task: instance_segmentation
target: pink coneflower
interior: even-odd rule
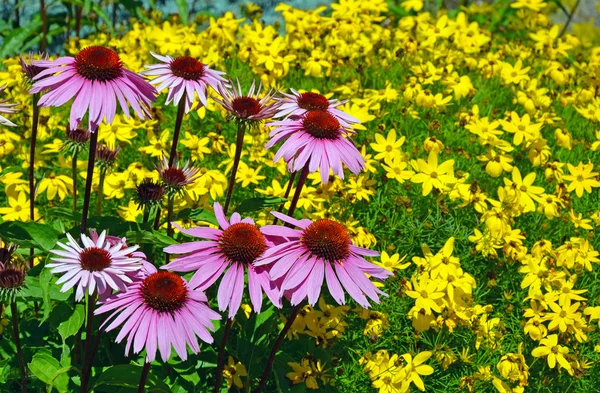
[[[182,165],[177,159],[173,165],[169,165],[168,159],[164,155],[159,164],[155,166],[159,174],[161,179],[167,190],[167,194],[176,193],[180,191],[186,186],[192,183],[199,178],[200,169],[191,165],[189,161]]]
[[[255,312],[259,313],[262,305],[262,290],[276,306],[280,307],[279,291],[269,277],[269,273],[266,267],[257,268],[253,264],[272,244],[255,224],[251,217],[242,219],[238,213],[234,213],[228,221],[220,204],[214,203],[215,213],[220,229],[205,227],[184,229],[174,224],[180,231],[191,236],[209,240],[185,243],[166,247],[164,251],[170,254],[185,254],[162,268],[182,272],[196,271],[190,282],[191,288],[199,288],[203,290],[209,287],[227,270],[223,276],[218,291],[218,305],[220,311],[225,311],[228,307],[230,320],[235,316],[241,304],[244,287],[244,273],[247,269],[249,294]]]
[[[360,123],[360,120],[336,108],[348,101],[339,101],[335,99],[328,99],[319,93],[309,92],[300,93],[291,88],[292,94],[286,93],[281,93],[283,97],[275,98],[280,104],[279,111],[275,114],[274,118],[285,117],[302,116],[308,112],[317,110],[326,111],[335,117],[343,127],[348,128],[353,124]]]
[[[163,362],[169,361],[172,346],[183,361],[187,359],[187,345],[196,354],[200,349],[196,336],[206,343],[212,343],[213,339],[209,331],[214,329],[212,321],[221,318],[219,314],[209,308],[207,299],[203,291],[191,289],[187,282],[175,273],[157,270],[151,263],[144,262],[138,280],[128,287],[126,292],[119,293],[109,298],[95,311],[96,315],[114,310],[105,324],[110,323],[106,328],[108,332],[123,324],[115,342],[120,342],[127,337],[125,354],[128,355],[132,347],[135,354],[146,348],[146,362],[154,362],[158,348]]]
[[[352,142],[347,136],[351,131],[341,125],[337,118],[327,111],[322,110],[308,111],[299,118],[272,122],[266,126],[276,127],[270,132],[271,139],[265,147],[269,148],[281,141],[286,140],[275,155],[274,162],[283,157],[292,172],[302,170],[304,166],[308,164],[308,169],[311,173],[320,168],[321,180],[325,185],[328,181],[330,167],[336,175],[343,179],[344,175],[342,164],[343,162],[354,174],[358,174],[365,166],[363,157]]]
[[[359,304],[366,309],[370,306],[367,297],[379,304],[378,294],[387,295],[381,291],[367,278],[365,274],[380,279],[385,279],[393,273],[364,260],[364,256],[379,256],[377,252],[353,245],[347,230],[342,224],[326,219],[320,219],[313,222],[307,219],[297,220],[281,213],[271,212],[280,219],[301,229],[295,229],[273,225],[262,227],[263,234],[286,237],[286,241],[267,250],[254,266],[271,265],[270,276],[272,280],[282,280],[281,293],[290,297],[291,304],[296,305],[306,298],[312,306],[318,301],[325,278],[328,289],[333,298],[340,304],[345,304],[344,290]]]
[[[194,94],[197,94],[201,104],[207,106],[207,85],[218,91],[220,85],[224,84],[227,81],[221,76],[226,73],[210,69],[206,64],[204,64],[192,57],[184,56],[173,58],[169,56],[162,56],[151,52],[152,55],[163,63],[158,64],[146,65],[147,70],[140,73],[144,76],[155,76],[157,77],[149,82],[156,86],[158,93],[167,87],[169,90],[166,103],[167,106],[172,102],[176,107],[183,96],[186,100],[185,113],[188,113],[192,108],[192,104],[194,101]]]
[[[214,99],[221,104],[230,114],[236,121],[247,123],[252,126],[257,125],[260,121],[271,118],[275,115],[279,106],[278,102],[272,102],[275,94],[274,92],[270,91],[265,94],[262,99],[259,98],[262,88],[262,83],[256,88],[254,80],[247,94],[243,95],[241,86],[238,79],[237,86],[230,80],[231,88],[226,85],[220,85],[218,91],[222,98]]]
[[[141,120],[151,117],[150,106],[155,99],[156,89],[137,74],[125,68],[118,54],[113,50],[100,46],[90,46],[82,50],[74,57],[62,57],[52,61],[37,61],[38,66],[48,67],[36,75],[30,93],[37,93],[47,89],[47,93],[42,96],[39,101],[39,106],[61,106],[73,99],[70,117],[70,127],[75,130],[87,112],[89,128],[92,132],[96,130],[100,122],[105,119],[106,124],[112,124],[116,113],[118,101],[126,117],[129,118],[129,104]]]
[[[9,126],[15,127],[16,125],[1,115],[4,114],[11,114],[16,112],[18,111],[14,108],[17,104],[8,103],[9,99],[4,99],[6,100],[0,100],[0,125]],[[0,95],[5,90],[6,86],[0,86]]]
[[[35,60],[32,53],[29,53],[27,59],[22,56],[19,56],[20,63],[22,70],[26,77],[29,82],[33,81],[34,78],[47,67],[42,66],[43,64],[48,65],[48,55],[42,51],[39,55],[40,60]]]
[[[92,232],[91,237],[81,234],[82,248],[71,235],[67,232],[68,244],[57,243],[63,250],[51,250],[50,252],[58,256],[50,259],[54,262],[46,265],[54,274],[65,273],[56,283],[63,285],[60,292],[65,292],[77,285],[74,298],[78,301],[82,299],[86,291],[91,295],[95,292],[101,295],[110,290],[127,290],[127,284],[132,283],[131,276],[141,268],[141,257],[132,255],[137,250],[139,246],[124,247],[122,242],[107,240],[106,230],[96,237]]]

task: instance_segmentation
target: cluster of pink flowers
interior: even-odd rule
[[[135,246],[128,246],[126,240],[91,232],[91,236],[81,235],[81,245],[68,233],[68,244],[58,243],[62,250],[53,250],[52,263],[47,265],[54,273],[63,273],[57,283],[62,285],[62,292],[76,287],[76,299],[80,300],[85,293],[99,296],[103,305],[96,310],[96,315],[112,311],[111,317],[105,322],[107,332],[123,325],[117,339],[117,343],[127,337],[126,354],[132,349],[135,354],[145,348],[147,361],[154,361],[158,349],[164,361],[170,359],[171,345],[182,359],[186,358],[186,343],[195,354],[200,350],[196,338],[212,343],[212,321],[220,319],[220,315],[210,309],[204,291],[220,280],[217,295],[218,308],[221,312],[228,310],[228,317],[233,320],[240,307],[247,277],[249,297],[255,312],[260,313],[264,294],[277,307],[281,308],[284,297],[294,306],[305,300],[312,306],[318,301],[324,282],[333,299],[340,304],[346,304],[345,292],[364,308],[370,307],[369,299],[379,304],[379,295],[385,295],[366,276],[382,280],[390,276],[390,272],[367,261],[364,257],[377,257],[379,253],[354,245],[346,229],[342,224],[328,219],[310,220],[297,220],[281,213],[273,212],[280,220],[292,226],[269,225],[258,228],[251,218],[243,218],[234,212],[228,220],[218,202],[213,207],[220,228],[198,227],[187,229],[176,226],[182,233],[202,240],[169,246],[164,249],[166,253],[179,255],[173,261],[157,270]],[[173,272],[195,272],[189,282]]]
[[[236,120],[245,124],[256,125],[260,121],[273,118],[284,118],[266,125],[272,128],[266,148],[270,148],[283,141],[275,156],[276,162],[283,157],[291,172],[301,171],[306,165],[311,173],[320,170],[322,182],[327,183],[330,170],[340,178],[344,177],[342,164],[346,165],[353,173],[358,174],[364,167],[364,159],[349,137],[353,133],[352,126],[360,121],[337,108],[345,102],[328,99],[321,94],[310,92],[300,93],[292,89],[292,94],[268,92],[261,97],[261,87],[253,84],[244,96],[241,86],[223,78],[223,72],[213,70],[196,59],[186,56],[175,58],[152,54],[160,63],[146,66],[143,76],[154,77],[149,82],[139,75],[125,68],[118,54],[111,49],[100,46],[90,46],[82,50],[74,57],[63,57],[53,60],[39,60],[31,63],[40,70],[33,78],[31,93],[44,93],[39,100],[39,106],[61,106],[72,100],[70,119],[70,129],[76,129],[86,116],[90,131],[94,132],[102,121],[112,125],[118,106],[129,118],[129,105],[140,119],[151,118],[150,106],[160,91],[168,89],[166,104],[179,105],[182,101],[186,113],[193,109],[194,99],[198,97],[199,105],[207,105],[208,87],[217,93],[216,99]],[[5,113],[9,113],[9,107],[4,103]],[[13,125],[2,117],[4,124]]]
[[[342,224],[329,219],[301,220],[276,212],[271,213],[285,224],[258,227],[253,220],[234,212],[228,219],[221,205],[215,201],[214,210],[219,227],[197,227],[185,229],[173,223],[182,233],[200,240],[168,246],[163,251],[177,257],[157,270],[135,246],[128,246],[126,240],[91,231],[89,237],[82,233],[80,243],[67,233],[68,242],[59,246],[47,267],[62,275],[57,282],[64,292],[75,287],[75,298],[80,301],[85,294],[99,297],[101,305],[94,313],[111,313],[103,327],[108,331],[121,327],[116,342],[126,339],[126,353],[145,350],[148,363],[156,359],[157,351],[166,362],[173,347],[181,359],[186,359],[188,346],[194,354],[199,351],[198,339],[210,343],[214,320],[221,319],[220,315],[211,309],[204,291],[219,282],[217,293],[218,309],[233,319],[240,308],[247,280],[248,295],[255,312],[261,312],[264,294],[278,308],[286,298],[294,307],[306,300],[312,306],[319,300],[324,284],[337,304],[345,304],[347,295],[367,309],[371,302],[379,303],[379,295],[384,295],[368,277],[382,281],[392,273],[367,261],[364,257],[376,257],[379,253],[354,245],[348,232]],[[143,119],[151,116],[150,106],[160,90],[168,89],[167,104],[179,105],[181,111],[190,112],[197,96],[201,105],[206,105],[210,87],[218,95],[216,99],[240,126],[257,126],[262,120],[281,118],[266,125],[272,129],[266,149],[281,143],[274,160],[284,159],[290,171],[320,172],[322,182],[327,183],[331,171],[343,179],[343,163],[356,175],[364,168],[364,160],[349,136],[354,133],[352,126],[360,121],[337,108],[343,103],[312,92],[300,93],[292,89],[292,94],[268,92],[261,96],[262,86],[253,84],[245,96],[239,83],[224,79],[223,74],[192,58],[153,55],[161,63],[148,66],[142,75],[154,77],[149,83],[141,76],[126,69],[117,53],[108,48],[93,46],[84,49],[75,56],[35,62],[40,70],[33,78],[32,93],[44,93],[38,102],[42,106],[60,106],[73,99],[69,124],[74,130],[86,117],[91,132],[95,132],[100,122],[113,123],[118,103],[127,117],[129,105],[138,117]],[[158,170],[164,178],[173,167],[164,159]],[[182,170],[191,178],[197,174],[185,164]],[[177,273],[194,272],[189,282]]]

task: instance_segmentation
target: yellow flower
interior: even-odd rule
[[[522,67],[522,62],[519,58],[513,67],[510,63],[503,63],[501,75],[504,83],[509,84],[520,84],[520,82],[530,80],[527,74],[532,67]]]
[[[566,360],[565,355],[570,351],[567,347],[558,344],[558,335],[554,334],[548,336],[540,341],[541,345],[532,351],[532,356],[537,357],[547,357],[548,366],[554,369],[557,363],[568,371],[572,371],[570,363]]]
[[[357,200],[365,200],[369,201],[369,196],[374,195],[376,191],[371,187],[377,183],[373,180],[369,180],[367,176],[360,176],[356,179],[349,179],[347,186],[347,192],[352,195],[355,195]]]
[[[553,302],[549,302],[548,305],[552,312],[548,312],[545,319],[550,321],[547,329],[551,331],[558,328],[562,334],[566,332],[569,326],[573,326],[576,321],[580,319],[580,315],[577,311],[581,303],[577,302],[571,305],[570,299],[566,299],[562,306],[562,307]]]
[[[421,0],[406,0],[401,3],[401,5],[406,11],[410,11],[412,10],[417,11],[417,12],[422,10],[424,6],[424,2]]]
[[[521,117],[515,112],[511,112],[510,121],[500,120],[501,123],[505,131],[514,134],[513,144],[519,145],[524,141],[531,141],[539,139],[541,135],[540,132],[543,123],[532,123],[529,114],[526,114]]]
[[[401,156],[394,156],[396,157],[388,158],[390,157],[384,159],[385,164],[382,164],[382,166],[386,172],[386,176],[390,179],[394,179],[401,183],[405,183],[403,182],[410,179],[414,174],[414,172],[410,170],[406,170],[408,165],[406,161],[405,162]]]
[[[534,172],[527,174],[523,179],[518,168],[514,166],[512,173],[512,181],[508,179],[504,178],[505,186],[515,191],[518,197],[524,213],[532,211],[535,211],[535,205],[533,199],[537,197],[544,192],[544,188],[535,186],[532,185],[536,178],[536,174]]]
[[[236,176],[236,183],[242,183],[242,187],[247,187],[250,183],[258,185],[258,182],[266,178],[266,176],[260,175],[258,174],[262,168],[262,165],[255,169],[251,168],[246,164],[241,161]]]
[[[575,227],[576,228],[580,228],[588,230],[592,230],[594,228],[590,225],[591,221],[592,220],[588,219],[583,219],[582,214],[580,213],[576,213],[572,208],[569,214],[569,218]]]
[[[168,156],[170,149],[170,143],[172,138],[168,129],[164,129],[159,136],[153,133],[149,133],[149,139],[150,145],[138,148],[140,149],[138,150],[153,157],[161,157],[164,155]]]
[[[438,155],[430,151],[427,162],[421,159],[411,161],[411,166],[418,172],[410,179],[414,183],[422,183],[422,195],[425,196],[429,194],[434,187],[439,190],[443,191],[447,189],[447,185],[456,183],[453,166],[455,161],[451,159],[444,162],[438,166]]]
[[[416,310],[423,309],[426,315],[431,315],[433,311],[440,313],[441,311],[441,300],[445,295],[445,293],[438,290],[439,281],[435,280],[432,280],[425,276],[418,281],[413,283],[413,290],[406,291],[406,295],[414,299],[415,299],[415,306]]]
[[[399,390],[405,392],[409,390],[411,382],[421,391],[425,391],[425,387],[420,375],[430,375],[435,371],[432,367],[423,363],[427,361],[432,355],[432,351],[425,351],[418,354],[413,358],[409,353],[403,354],[402,357],[405,361],[405,365],[402,369],[400,378],[402,381],[402,386]]]
[[[231,389],[232,385],[235,385],[238,389],[242,389],[245,386],[240,377],[247,377],[247,371],[245,367],[242,363],[238,361],[236,362],[232,356],[228,356],[228,364],[224,367],[223,371],[223,375],[227,383],[228,389]]]
[[[424,145],[424,149],[428,152],[433,152],[437,154],[438,154],[444,149],[444,145],[441,140],[437,139],[434,135],[430,137],[426,138],[423,144]]]
[[[192,158],[196,160],[200,160],[204,159],[204,154],[210,154],[211,150],[207,146],[211,140],[207,137],[201,138],[186,131],[185,134],[185,138],[181,142],[182,145],[186,147],[190,150],[192,154]]]
[[[543,1],[545,0],[517,0],[511,3],[511,8],[527,8],[534,11],[538,12],[542,9],[546,7],[548,5]]]
[[[38,194],[44,193],[42,192],[47,191],[47,199],[52,200],[58,195],[61,202],[68,195],[72,188],[72,180],[70,177],[63,175],[56,176],[53,172],[51,175],[42,179],[39,184]]]
[[[592,172],[593,168],[593,164],[590,162],[584,165],[581,161],[576,167],[570,164],[567,164],[570,174],[562,176],[564,180],[570,181],[567,191],[572,192],[574,189],[576,194],[580,199],[583,195],[584,191],[590,193],[592,192],[592,187],[600,187],[600,182],[594,178],[598,175],[598,172]]]
[[[403,270],[409,267],[411,264],[410,262],[402,263],[406,258],[406,255],[400,258],[400,254],[396,253],[391,256],[385,251],[382,251],[380,258],[380,261],[375,261],[374,263],[384,268],[389,271],[399,270]]]
[[[0,213],[4,221],[22,221],[27,222],[30,218],[30,210],[29,201],[25,192],[19,192],[18,196],[16,197],[7,194],[7,198],[9,206],[7,207],[0,207]],[[36,217],[38,218],[37,207],[34,212]]]
[[[107,125],[103,122],[99,127],[99,136],[98,134],[99,141],[105,141],[106,144],[114,148],[118,140],[123,142],[131,143],[131,140],[137,136],[136,128],[138,128],[133,118],[127,119],[122,115],[119,115],[114,118],[112,125]]]
[[[560,146],[570,150],[572,149],[572,143],[573,139],[571,134],[565,128],[565,130],[558,128],[555,131],[554,136],[556,140],[558,146]]]
[[[375,136],[376,142],[370,144],[371,148],[377,152],[374,158],[378,160],[385,159],[391,160],[397,157],[402,157],[402,152],[401,147],[404,143],[406,139],[405,135],[400,137],[401,138],[396,139],[396,129],[391,129],[385,138],[382,134],[376,133]]]
[[[127,221],[135,222],[138,216],[140,216],[143,212],[137,204],[132,200],[130,200],[127,206],[118,206],[118,213],[120,217]]]

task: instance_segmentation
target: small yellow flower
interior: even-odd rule
[[[555,368],[557,363],[568,371],[572,370],[570,363],[566,360],[565,355],[569,352],[569,348],[558,344],[558,335],[554,334],[548,336],[540,341],[541,345],[532,351],[532,356],[537,357],[547,357],[548,366],[551,368]]]

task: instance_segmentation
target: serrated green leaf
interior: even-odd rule
[[[213,211],[208,210],[204,209],[188,209],[190,208],[181,210],[177,215],[175,219],[189,219],[195,221],[201,221],[208,222],[213,224],[218,225],[216,218]]]
[[[50,298],[50,283],[52,279],[52,274],[49,269],[43,269],[40,274],[39,281],[40,288],[43,301],[43,317],[41,322],[45,321],[49,317],[51,309]]]
[[[54,386],[60,393],[64,392],[68,392],[69,377],[66,373],[70,368],[62,367],[58,360],[53,357],[49,351],[44,350],[40,350],[33,356],[32,360],[28,365],[29,370],[41,381],[49,387],[50,392]]]
[[[31,246],[41,248],[46,251],[48,251],[53,248],[58,240],[58,233],[51,225],[32,222],[27,222],[9,221],[0,224],[0,231],[4,240],[9,240],[24,247]]]
[[[140,380],[140,376],[142,371],[142,367],[131,365],[116,365],[104,369],[98,378],[95,382],[92,391],[105,385],[108,386],[117,386],[137,388]],[[171,391],[168,385],[151,373],[148,375],[146,392],[165,393],[170,393]]]
[[[75,335],[79,330],[83,324],[85,319],[85,310],[83,305],[77,304],[74,311],[70,318],[66,321],[62,322],[58,327],[58,332],[64,341],[68,338]]]
[[[278,197],[266,196],[268,197],[257,197],[244,200],[236,209],[236,212],[241,213],[245,213],[262,210],[266,208],[277,207],[283,203],[287,202],[287,199]]]

